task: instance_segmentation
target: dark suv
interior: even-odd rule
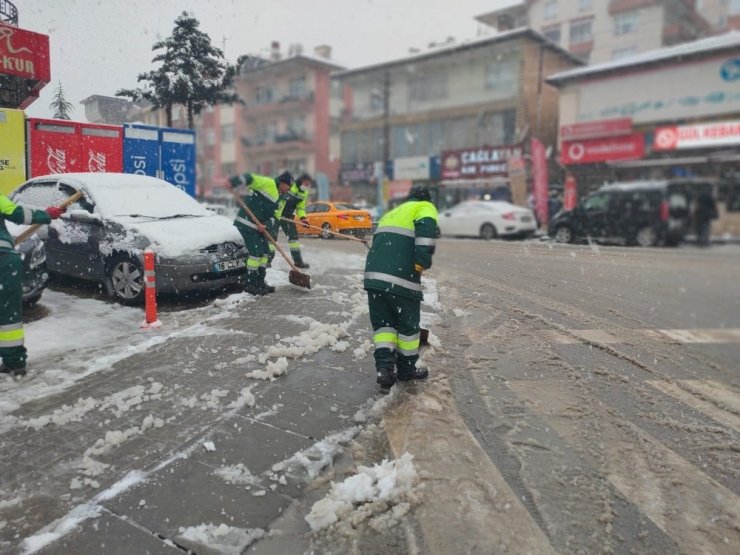
[[[549,224],[548,234],[559,242],[566,243],[587,239],[599,242],[646,246],[664,245],[675,246],[683,240],[689,226],[689,208],[690,192],[705,184],[694,182],[665,180],[616,183],[606,186],[585,198],[571,211],[562,211],[553,217]]]

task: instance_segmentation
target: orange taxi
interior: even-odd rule
[[[312,228],[306,228],[298,223],[297,228],[300,233],[306,235],[317,235],[323,238],[332,238],[331,232],[349,234],[362,237],[371,233],[372,229],[372,218],[368,211],[359,209],[350,204],[325,201],[317,201],[306,204],[306,216]]]

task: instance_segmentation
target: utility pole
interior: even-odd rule
[[[390,159],[390,127],[389,123],[390,111],[390,70],[385,68],[383,79],[383,144],[381,168],[378,173],[377,194],[377,206],[382,213],[384,206],[383,199],[384,197],[384,188],[385,182],[388,176],[387,171],[387,166]]]

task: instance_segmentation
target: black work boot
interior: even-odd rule
[[[415,368],[410,371],[399,371],[397,375],[397,380],[405,382],[415,380],[424,380],[428,378],[429,374],[428,369],[424,368]]]
[[[16,377],[21,377],[26,375],[26,368],[17,368],[13,369],[9,368],[3,364],[0,364],[0,374],[2,373],[9,374]]]
[[[396,377],[394,371],[392,367],[379,367],[376,369],[377,373],[377,377],[376,381],[380,386],[380,390],[382,394],[387,394],[396,381]]]
[[[260,279],[259,284],[267,293],[271,293],[275,292],[276,288],[267,284],[265,280],[266,274],[266,268],[259,268],[259,275]]]
[[[245,282],[243,291],[252,295],[257,296],[266,295],[267,293],[266,289],[264,289],[259,281],[252,278],[250,280],[249,276]]]
[[[305,263],[302,258],[302,255],[299,253],[292,253],[295,266],[302,269],[306,269],[310,267],[309,264]]]

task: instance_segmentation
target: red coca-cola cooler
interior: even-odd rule
[[[29,178],[48,174],[77,172],[83,171],[80,157],[79,124],[71,121],[33,118],[27,118],[27,125]]]
[[[82,167],[81,172],[123,172],[123,127],[108,125],[80,123],[80,142]]]
[[[51,119],[29,118],[27,122],[28,136],[29,177],[58,173],[83,172],[123,172],[123,128],[119,126],[92,124]]]

